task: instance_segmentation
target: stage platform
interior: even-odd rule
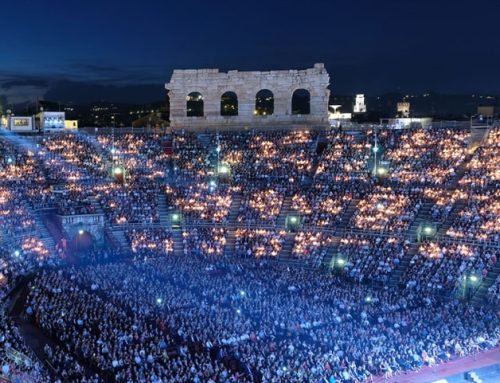
[[[471,380],[466,380],[464,376],[466,372],[475,371],[483,383],[500,383],[500,346],[492,350],[486,351],[477,355],[453,360],[436,366],[423,368],[418,371],[398,375],[388,379],[380,377],[373,380],[374,383],[463,383],[471,382]]]

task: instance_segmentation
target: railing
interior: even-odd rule
[[[135,133],[139,134],[154,133],[167,133],[168,128],[144,127],[133,127],[80,127],[75,131],[64,131],[64,133],[79,133],[84,132],[89,135],[112,134],[122,134]]]

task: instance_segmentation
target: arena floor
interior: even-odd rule
[[[464,373],[471,371],[475,371],[479,376],[483,383],[500,383],[500,347],[495,349],[487,351],[475,356],[460,358],[438,366],[424,368],[419,371],[393,377],[389,379],[379,378],[374,380],[374,383],[382,382],[387,383],[460,383],[471,382],[464,379]]]

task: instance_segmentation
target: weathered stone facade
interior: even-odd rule
[[[104,240],[104,214],[85,214],[83,215],[79,215],[59,216],[59,219],[70,240],[74,240],[78,235],[80,230],[83,230],[87,232],[92,235],[94,241],[98,244],[102,244]]]
[[[175,70],[169,82],[165,86],[169,93],[170,103],[170,123],[172,128],[192,128],[239,127],[281,126],[285,125],[314,126],[319,126],[328,124],[329,76],[323,64],[315,64],[313,68],[303,70],[255,71],[235,71],[221,72],[217,69]],[[270,115],[256,115],[256,94],[263,89],[269,90],[273,93],[274,103],[274,112]],[[292,114],[292,96],[297,89],[304,89],[308,91],[310,96],[309,104],[310,114]],[[238,107],[238,115],[230,116],[221,116],[221,96],[227,92],[233,92],[237,95]],[[202,116],[187,116],[187,101],[188,95],[195,92],[201,94],[203,101],[203,109]]]

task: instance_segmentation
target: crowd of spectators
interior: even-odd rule
[[[246,257],[277,257],[280,253],[286,234],[285,230],[275,231],[277,230],[254,229],[246,229],[238,228],[235,232],[235,255]]]
[[[253,187],[250,186],[244,190],[237,218],[237,222],[249,224],[257,224],[257,223],[274,225],[280,213],[284,198],[284,192],[283,188],[277,187],[265,187],[267,188]]]
[[[349,284],[323,274],[261,261],[214,263],[205,259],[188,256],[171,260],[164,258],[139,262],[92,266],[50,272],[42,271],[30,285],[27,309],[31,312],[32,320],[46,332],[67,345],[67,351],[99,371],[99,376],[121,382],[185,382],[295,382],[329,380],[342,382],[367,381],[371,376],[397,373],[443,362],[455,357],[468,355],[498,346],[499,333],[497,312],[484,307],[477,307],[453,301],[442,301],[414,292],[403,294],[385,289],[373,289],[363,285]]]
[[[134,180],[145,178],[151,179],[162,178],[169,176],[171,160],[171,155],[166,148],[166,140],[158,134],[142,134],[137,133],[133,134],[97,135],[96,141],[101,145],[102,149],[106,151],[114,161],[120,164],[127,170],[128,176]]]
[[[44,347],[45,359],[55,370],[45,371],[26,347],[14,323],[4,316],[0,331],[3,358],[11,348],[26,355],[26,365],[11,364],[11,376],[15,368],[42,383],[56,376],[62,381],[96,383],[102,381],[162,383],[173,382],[242,382],[367,381],[374,375],[398,373],[498,346],[498,313],[491,309],[438,298],[442,295],[453,296],[465,281],[483,282],[497,263],[500,220],[498,161],[499,130],[495,128],[473,154],[469,147],[470,132],[454,129],[418,129],[398,132],[380,131],[377,137],[383,159],[390,161],[390,173],[385,180],[375,180],[368,168],[374,152],[374,131],[353,134],[302,130],[208,134],[175,132],[171,144],[157,134],[121,134],[92,137],[80,134],[55,134],[23,144],[1,137],[0,147],[0,239],[9,245],[0,249],[0,296],[5,296],[21,276],[41,269],[29,284],[26,314],[55,343]],[[49,270],[61,262],[36,234],[37,209],[52,209],[62,215],[88,214],[103,211],[111,225],[122,225],[132,255],[125,261],[111,248],[91,248],[80,259],[89,265]],[[408,230],[427,201],[432,221],[451,224],[444,238],[422,242],[399,281],[403,290],[373,289],[363,282],[374,281],[385,287],[410,248]],[[319,268],[330,255],[342,271],[335,278],[313,270],[298,270],[276,262],[287,242],[291,256]],[[159,200],[166,197],[166,208],[183,214],[179,249],[172,230],[161,226]],[[282,230],[280,217],[291,212],[299,213],[300,228],[295,237]],[[487,291],[487,300],[494,305],[499,302],[499,278]],[[128,176],[118,183],[110,171],[113,163],[125,167]],[[351,203],[356,207],[350,221],[342,222]],[[236,215],[230,215],[236,196],[242,200]],[[339,226],[355,229],[351,232],[335,232]],[[459,168],[466,169],[462,178],[455,177]]]
[[[48,371],[38,359],[26,343],[18,328],[12,319],[8,317],[6,304],[2,303],[0,306],[0,354],[1,372],[0,376],[12,378],[12,381],[20,381],[28,383],[49,383],[54,382],[51,378]]]
[[[57,213],[61,215],[69,215],[92,214],[96,213],[97,210],[94,204],[95,190],[91,185],[85,185],[74,183],[66,185],[56,192],[52,193],[54,202],[57,206]]]
[[[326,147],[321,154],[318,161],[318,165],[314,175],[314,179],[317,184],[325,184],[338,183],[349,184],[356,183],[356,188],[359,190],[366,187],[371,183],[369,174],[367,171],[368,162],[370,158],[370,139],[368,135],[363,140],[359,141],[352,135],[341,132],[331,132],[326,135]]]
[[[334,238],[330,235],[320,232],[314,232],[300,231],[295,235],[293,248],[292,249],[292,256],[305,260],[316,267],[320,267],[328,252],[329,246],[331,246]]]
[[[450,228],[447,230],[446,235],[454,238],[465,239],[471,241],[481,241],[486,242],[499,243],[500,239],[500,189],[490,190],[481,193],[475,192],[471,192],[467,195],[465,207],[458,213]]]
[[[105,156],[97,150],[98,144],[89,137],[84,135],[76,134],[58,134],[46,136],[38,142],[39,148],[37,153],[40,160],[43,164],[46,171],[47,177],[51,182],[73,182],[85,180],[93,181],[94,179],[106,177],[108,171],[107,167],[110,162],[110,158]]]
[[[126,232],[126,235],[131,251],[139,258],[151,256],[164,256],[173,253],[173,244],[172,233],[168,230],[161,228],[145,228],[143,229],[132,229]]]
[[[3,188],[0,187],[0,226],[5,236],[18,236],[26,234],[34,233],[35,227],[34,217],[24,204],[22,195],[16,195],[14,190]]]
[[[464,280],[470,280],[471,275],[477,283],[487,276],[489,271],[494,267],[497,261],[498,249],[480,246],[475,246],[463,243],[430,241],[425,241],[420,245],[417,253],[412,258],[403,278],[403,281],[408,289],[412,289],[418,291],[433,291],[445,294],[455,290],[460,287],[460,283]]]
[[[227,229],[218,227],[195,227],[187,229],[183,233],[183,241],[184,255],[187,256],[190,254],[197,256],[210,257],[219,257],[223,255],[225,250]]]
[[[494,305],[498,306],[500,303],[500,276],[499,274],[494,282],[488,289],[487,296],[489,302]]]
[[[408,240],[392,236],[378,236],[359,234],[346,234],[340,241],[337,251],[336,259],[337,267],[343,268],[343,273],[347,276],[361,283],[367,280],[371,280],[386,283],[394,270],[398,266],[408,250],[410,244]]]
[[[389,179],[395,182],[413,185],[419,184],[440,185],[447,182],[454,176],[466,157],[470,134],[470,130],[443,128],[445,129],[422,129],[410,130],[404,133],[395,141],[393,146],[389,145],[383,159],[389,160],[391,169]]]
[[[500,180],[500,169],[499,165],[500,161],[500,127],[491,128],[483,143],[476,149],[472,157],[466,166],[466,171],[464,175],[459,181],[459,185],[465,188],[473,189],[480,189],[485,190],[497,187]]]
[[[160,219],[158,209],[158,192],[155,184],[148,182],[141,182],[134,184],[124,184],[113,183],[100,187],[96,197],[112,224],[151,224],[158,223]]]
[[[239,187],[229,187],[223,184],[215,185],[210,185],[210,183],[197,183],[183,187],[165,186],[166,202],[168,206],[174,206],[181,211],[185,220],[190,223],[201,223],[205,222],[214,223],[226,223],[227,221],[234,193],[238,191]]]
[[[191,181],[203,181],[209,174],[211,170],[210,163],[208,156],[209,152],[205,145],[199,139],[196,133],[182,131],[173,134],[172,144],[173,148],[172,160],[174,164],[174,168],[173,169],[175,178],[178,182],[186,180]]]
[[[341,222],[342,216],[346,209],[352,201],[352,193],[348,190],[342,190],[330,187],[316,187],[311,190],[293,195],[291,208],[299,214],[304,226],[332,228]]]
[[[420,189],[399,189],[389,186],[376,186],[373,191],[360,201],[354,214],[351,219],[353,227],[357,229],[376,231],[388,231],[401,233],[407,230],[415,218],[422,205]]]
[[[432,201],[431,213],[431,217],[434,222],[442,222],[446,221],[452,210],[457,202],[461,201],[466,199],[467,195],[465,192],[459,189],[453,190],[453,191],[442,188],[430,188],[428,187],[423,189],[423,198]]]

